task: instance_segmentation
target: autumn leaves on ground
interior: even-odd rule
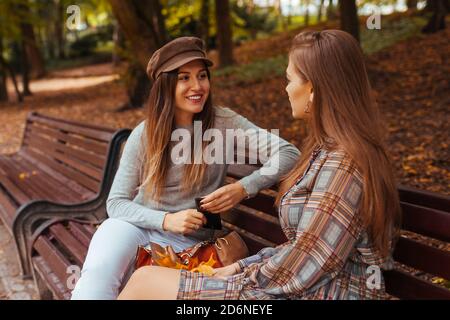
[[[450,167],[449,137],[450,125],[449,105],[450,43],[450,29],[447,29],[432,35],[423,36],[419,34],[407,40],[395,44],[367,57],[367,64],[371,81],[377,95],[387,126],[388,145],[395,167],[397,178],[401,184],[449,195]],[[0,104],[0,153],[13,153],[19,148],[24,127],[26,114],[31,110],[68,119],[73,119],[115,127],[135,127],[145,116],[145,109],[115,112],[117,108],[127,100],[125,89],[118,75],[119,71],[110,64],[100,64],[75,69],[55,71],[45,78],[31,83],[32,96],[27,98],[22,104],[16,103]],[[304,124],[292,120],[289,104],[284,88],[287,83],[282,73],[243,85],[233,79],[233,74],[213,76],[213,98],[216,104],[231,107],[263,128],[280,130],[281,135],[300,147],[304,128]],[[243,65],[257,59],[267,59],[287,52],[290,40],[295,32],[247,43],[235,49],[235,58]]]

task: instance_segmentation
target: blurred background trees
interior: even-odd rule
[[[359,41],[367,17],[374,13],[374,7],[382,8],[381,12],[406,11],[423,15],[429,20],[422,32],[433,33],[445,27],[445,18],[449,9],[449,0],[422,1],[418,0],[379,0],[375,1],[355,0],[129,0],[79,0],[75,3],[80,9],[80,24],[70,27],[68,21],[72,15],[66,11],[73,2],[68,0],[1,0],[0,5],[0,102],[11,98],[6,89],[7,78],[14,85],[16,98],[20,100],[31,93],[29,81],[45,76],[47,71],[72,66],[110,61],[123,67],[122,79],[127,88],[129,103],[120,106],[122,110],[142,106],[148,94],[149,83],[145,73],[146,64],[154,51],[169,40],[179,36],[194,35],[203,39],[219,67],[227,67],[234,63],[233,49],[248,41],[267,37],[303,26],[313,27],[318,24],[328,22],[349,32]]]

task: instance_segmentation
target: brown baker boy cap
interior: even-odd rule
[[[154,52],[147,66],[147,74],[152,81],[155,81],[162,72],[169,72],[177,69],[183,65],[191,61],[200,59],[203,60],[208,67],[213,65],[212,61],[206,58],[205,46],[203,40],[196,37],[179,37],[169,42],[159,49]]]

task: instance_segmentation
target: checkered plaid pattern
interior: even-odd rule
[[[384,266],[391,257],[382,257],[372,246],[362,225],[359,212],[363,189],[363,180],[353,161],[342,151],[315,150],[310,161],[310,165],[305,173],[287,193],[283,195],[279,211],[281,226],[289,241],[275,248],[265,248],[255,255],[238,261],[243,269],[241,273],[225,280],[216,279],[187,272],[182,273],[180,290],[178,295],[179,299],[381,299],[386,298],[384,282],[381,276],[379,289],[367,286],[369,265]]]

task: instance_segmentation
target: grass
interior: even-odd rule
[[[216,77],[226,80],[221,82],[219,81],[216,82],[219,86],[226,87],[259,82],[268,77],[279,76],[283,76],[288,63],[286,55],[279,55],[271,58],[260,60],[247,64],[231,66],[217,70],[213,72],[214,77]]]
[[[381,17],[381,29],[370,30],[366,28],[361,28],[361,45],[365,54],[369,55],[379,51],[396,43],[402,41],[419,34],[422,27],[426,24],[426,20],[422,17],[406,17],[396,20],[391,20],[386,17]]]

